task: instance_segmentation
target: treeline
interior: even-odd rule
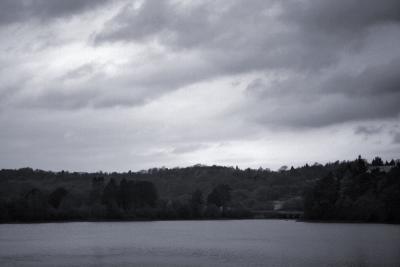
[[[387,222],[400,223],[400,166],[393,161],[384,163],[379,157],[375,158],[369,166],[367,161],[360,157],[356,160],[339,166],[333,171],[321,179],[317,181],[306,190],[304,196],[304,215],[306,219],[317,220],[336,220],[378,222]]]
[[[92,186],[88,196],[77,198],[71,198],[69,192],[61,186],[48,194],[36,188],[32,189],[24,195],[7,201],[0,201],[0,222],[24,222],[70,220],[132,220],[179,219],[232,218],[248,218],[252,215],[248,210],[226,206],[231,201],[231,188],[227,185],[221,184],[215,187],[205,199],[201,190],[195,190],[188,201],[171,200],[167,201],[159,199],[157,190],[153,182],[143,181],[129,181],[122,179],[118,184],[112,177],[106,185],[104,177],[93,177]]]
[[[64,171],[56,172],[36,170],[29,168],[0,170],[0,209],[8,212],[1,212],[3,220],[34,220],[34,214],[43,214],[37,217],[46,220],[91,220],[111,218],[133,219],[148,218],[203,218],[232,217],[248,217],[250,211],[271,211],[276,208],[292,210],[303,210],[301,195],[308,183],[326,174],[331,167],[328,165],[314,164],[295,168],[284,168],[280,171],[276,172],[265,169],[240,169],[236,167],[210,166],[199,165],[183,168],[157,168],[136,172],[129,172],[113,173],[100,172],[93,173]],[[120,188],[123,196],[128,190],[132,196],[140,193],[143,189],[125,189],[124,180],[129,184],[147,182],[153,184],[157,195],[156,206],[147,204],[144,208],[133,201],[131,210],[127,212],[124,201],[119,200],[115,201],[116,205],[110,206],[102,197],[105,188]],[[215,206],[211,205],[213,198],[223,190],[213,190],[220,185],[229,185],[229,201],[224,209],[218,202]],[[193,208],[193,192],[201,192],[202,205],[200,215],[198,209]],[[50,195],[59,201],[59,206],[49,205],[48,200]],[[93,187],[94,182],[99,178],[104,181]],[[275,205],[278,201],[282,205]],[[118,190],[106,190],[113,192]]]
[[[16,170],[4,169],[0,171],[0,222],[32,221],[79,220],[124,220],[169,219],[235,218],[268,217],[280,217],[283,211],[292,214],[298,214],[304,211],[304,218],[314,220],[349,220],[383,222],[399,222],[400,206],[400,186],[399,163],[394,161],[384,162],[378,157],[370,163],[360,157],[353,161],[338,161],[331,163],[306,165],[296,168],[284,166],[277,171],[266,169],[242,169],[231,167],[197,165],[184,168],[155,168],[139,172],[107,173],[103,172],[83,173],[63,171],[55,172],[24,168]]]

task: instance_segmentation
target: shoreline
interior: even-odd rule
[[[28,221],[0,222],[0,225],[13,224],[42,224],[65,223],[99,223],[114,222],[119,223],[142,222],[149,222],[188,221],[221,221],[244,220],[271,220],[292,221],[306,223],[312,223],[335,224],[375,224],[396,225],[400,225],[399,223],[389,222],[375,222],[361,221],[339,220],[308,220],[302,219],[280,218],[222,218],[214,219],[210,218],[198,219],[186,219],[181,218],[177,219],[139,219],[131,220],[133,219],[121,220],[117,220],[107,219],[101,220],[97,219],[79,220],[58,220]]]

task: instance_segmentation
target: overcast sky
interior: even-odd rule
[[[149,0],[145,1],[103,0],[0,0],[0,168],[30,167],[51,170],[98,171],[123,171],[162,167],[188,166],[198,163],[276,169],[282,165],[297,166],[307,163],[354,159],[360,154],[369,160],[377,154],[385,159],[400,157],[400,0],[241,0],[223,1]]]

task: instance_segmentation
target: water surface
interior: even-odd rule
[[[20,224],[0,224],[0,266],[171,266],[376,266],[400,266],[400,225],[368,224],[310,223],[280,220],[233,220],[231,221],[169,221],[147,222],[92,222],[70,223]]]

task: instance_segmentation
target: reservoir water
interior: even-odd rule
[[[145,222],[81,222],[30,224],[0,224],[0,266],[170,266],[332,266],[400,266],[400,225],[370,224],[321,223],[314,223],[279,220],[222,220],[220,221],[167,221]]]

